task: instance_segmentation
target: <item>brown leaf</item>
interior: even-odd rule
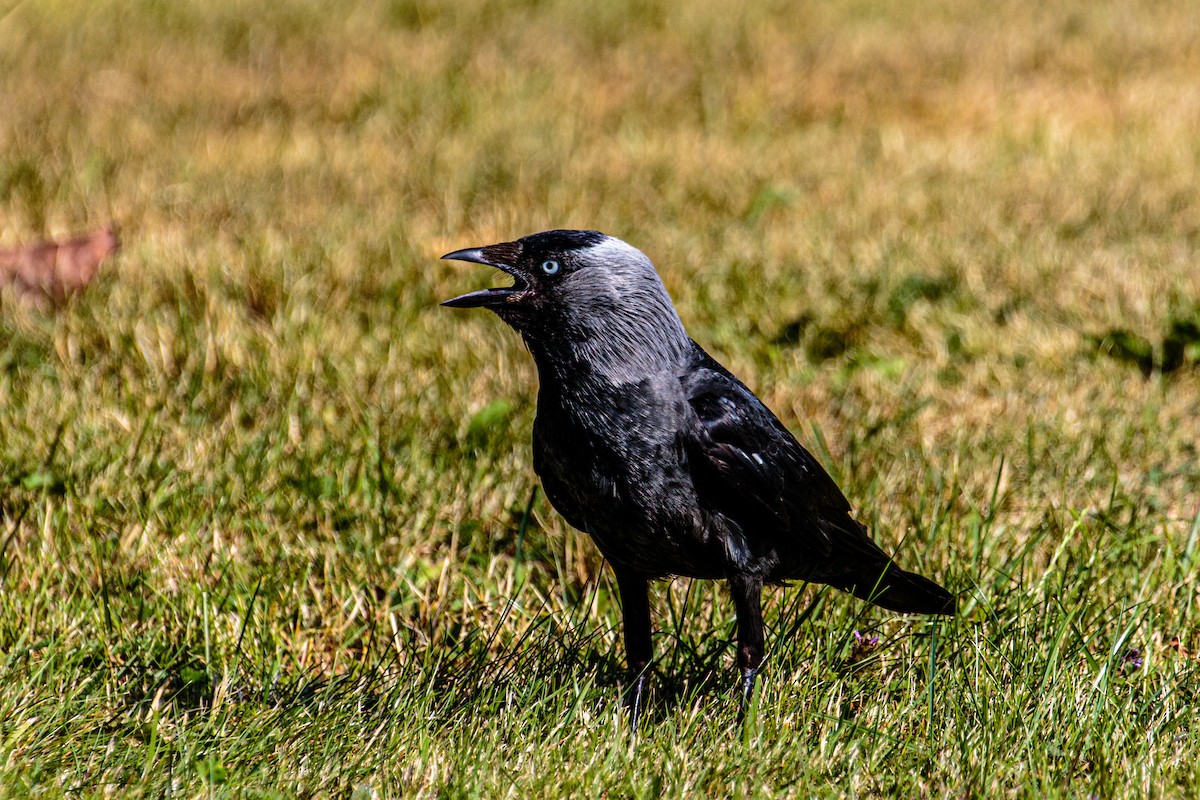
[[[1180,637],[1177,635],[1172,637],[1167,647],[1172,650],[1185,659],[1191,659],[1192,655],[1189,650],[1181,641]]]
[[[110,226],[64,242],[46,241],[31,245],[0,251],[0,283],[11,283],[21,297],[37,301],[62,302],[69,296],[85,288],[96,276],[103,261],[118,249],[119,242],[115,228]]]

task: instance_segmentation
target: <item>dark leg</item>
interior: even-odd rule
[[[735,575],[729,579],[729,586],[734,600],[737,617],[738,639],[738,663],[742,676],[742,692],[738,716],[739,724],[744,720],[752,699],[756,677],[763,659],[764,647],[764,630],[760,604],[762,583],[760,578],[742,575]]]
[[[647,580],[638,575],[615,570],[622,606],[624,634],[628,666],[633,680],[628,699],[632,728],[636,731],[643,710],[648,679],[648,668],[652,658],[651,629]]]

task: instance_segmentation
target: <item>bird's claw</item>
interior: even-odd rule
[[[747,717],[751,706],[758,669],[754,668],[747,668],[743,670],[742,690],[737,719],[737,724],[742,725]]]
[[[648,675],[644,673],[637,674],[629,690],[626,703],[630,716],[630,724],[632,732],[636,736],[645,705],[645,698],[648,681]]]

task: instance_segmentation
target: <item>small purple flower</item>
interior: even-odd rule
[[[846,661],[847,665],[852,665],[862,660],[870,655],[878,646],[880,641],[878,635],[865,635],[856,630],[853,633],[854,641]]]
[[[860,631],[854,630],[853,635],[857,646],[868,648],[873,648],[878,644],[879,640],[878,635],[864,636]]]
[[[1121,667],[1121,671],[1127,674],[1143,668],[1144,660],[1141,651],[1137,648],[1129,648],[1125,653],[1122,659]]]

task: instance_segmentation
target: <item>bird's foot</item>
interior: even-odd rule
[[[737,724],[742,725],[746,720],[750,712],[758,669],[756,668],[743,668],[742,690],[737,719]]]
[[[630,715],[630,724],[632,732],[636,736],[645,705],[649,675],[643,671],[634,676],[634,683],[630,686],[626,700],[626,705]]]

